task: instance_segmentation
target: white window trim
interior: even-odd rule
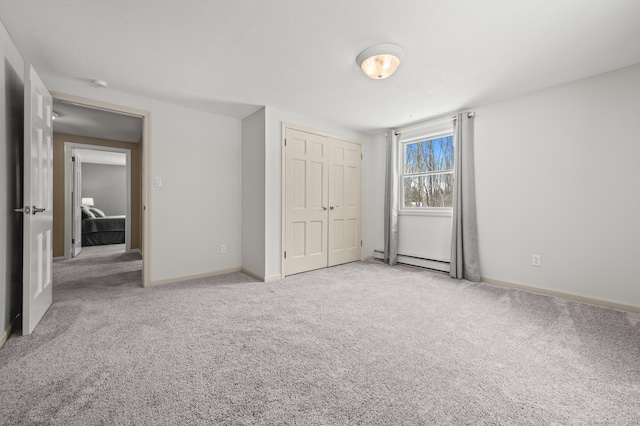
[[[453,130],[426,133],[418,137],[413,137],[406,139],[398,139],[398,147],[399,153],[398,158],[400,163],[398,168],[400,175],[398,181],[400,198],[399,196],[398,216],[429,216],[452,217],[452,207],[404,207],[404,178],[407,177],[447,173],[448,171],[443,171],[412,174],[404,174],[405,166],[404,162],[406,158],[406,145],[417,142],[434,139],[441,137],[453,135]],[[450,172],[455,174],[455,162],[454,169]]]
[[[400,216],[429,216],[448,217],[452,217],[452,208],[440,207],[427,207],[423,208],[403,208],[399,209],[398,214]]]

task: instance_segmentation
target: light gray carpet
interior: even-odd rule
[[[117,254],[107,257],[86,257],[55,264],[54,304],[30,337],[13,336],[0,351],[0,423],[76,425],[105,424],[143,424],[154,425],[209,424],[384,425],[421,424],[591,424],[636,425],[640,422],[640,316],[533,294],[458,281],[439,274],[403,266],[389,267],[374,261],[360,262],[289,277],[282,281],[264,284],[241,273],[148,289],[139,288],[141,262],[137,254]]]
[[[85,258],[89,256],[102,256],[116,254],[125,252],[125,244],[110,244],[108,245],[104,245],[90,246],[82,247],[79,257]]]

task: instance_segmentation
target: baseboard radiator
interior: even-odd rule
[[[398,263],[430,269],[448,273],[450,270],[450,263],[448,262],[424,258],[413,256],[408,255],[398,254]],[[384,252],[381,250],[374,250],[374,259],[379,260],[384,260]]]

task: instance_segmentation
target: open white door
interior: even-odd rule
[[[25,66],[25,93],[24,184],[24,227],[23,236],[24,242],[23,265],[23,296],[22,329],[24,335],[31,333],[52,303],[52,177],[53,173],[52,164],[52,97],[38,76],[30,65]]]
[[[72,215],[73,219],[72,234],[72,257],[76,257],[80,254],[82,246],[82,223],[81,200],[82,168],[82,164],[80,156],[76,149],[73,149],[72,154],[72,170],[73,175],[72,194]]]

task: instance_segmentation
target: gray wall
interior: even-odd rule
[[[9,325],[22,310],[22,229],[23,219],[21,214],[16,213],[12,210],[22,204],[23,188],[22,166],[23,162],[23,126],[24,114],[23,91],[23,75],[24,63],[16,48],[11,41],[3,25],[0,22],[0,56],[3,60],[0,66],[0,120],[0,313],[0,337],[8,329]],[[13,325],[19,328],[20,324]]]
[[[81,191],[82,197],[93,197],[95,206],[109,216],[126,214],[126,166],[86,163],[82,163],[82,186]]]

